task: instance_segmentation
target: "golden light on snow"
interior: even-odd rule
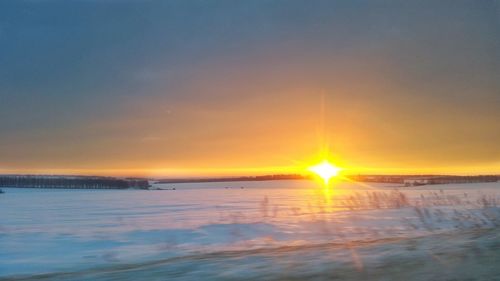
[[[324,161],[316,165],[309,167],[308,170],[314,173],[323,179],[324,183],[328,184],[331,178],[337,176],[341,168],[335,166],[330,163],[326,160],[324,160]]]

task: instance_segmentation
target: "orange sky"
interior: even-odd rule
[[[318,161],[322,146],[328,146],[332,158],[349,173],[400,174],[500,174],[500,168],[500,64],[498,20],[494,7],[460,0],[452,6],[431,0],[379,6],[375,3],[293,2],[286,6],[273,5],[271,1],[219,5],[215,1],[200,7],[196,4],[135,3],[129,10],[126,3],[108,3],[125,9],[109,9],[98,3],[75,3],[75,17],[66,17],[64,13],[49,13],[59,8],[55,2],[32,6],[33,13],[28,14],[14,4],[3,27],[0,22],[0,45],[5,58],[0,65],[0,173],[97,174],[101,175],[178,176],[238,175],[304,172],[306,166]],[[90,15],[95,25],[84,21]]]

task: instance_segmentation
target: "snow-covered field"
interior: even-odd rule
[[[140,191],[136,190],[64,190],[4,188],[5,194],[0,194],[0,280],[298,280],[500,280],[500,262],[500,183],[437,185],[406,188],[385,184],[339,183],[330,192],[312,181],[274,181],[159,185],[173,190]]]

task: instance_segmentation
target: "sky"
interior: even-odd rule
[[[331,0],[325,1],[266,0],[92,1],[7,0],[0,2],[0,173],[29,173],[170,176],[238,175],[299,172],[305,166],[318,160],[324,147],[328,147],[330,159],[350,173],[397,173],[500,174],[500,1],[429,1]]]

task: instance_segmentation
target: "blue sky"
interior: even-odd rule
[[[0,172],[143,173],[152,170],[165,174],[262,168],[292,166],[317,151],[318,113],[322,95],[326,95],[328,132],[331,148],[347,165],[365,167],[375,171],[454,171],[500,172],[500,112],[500,5],[497,1],[212,1],[1,1],[0,9]]]

